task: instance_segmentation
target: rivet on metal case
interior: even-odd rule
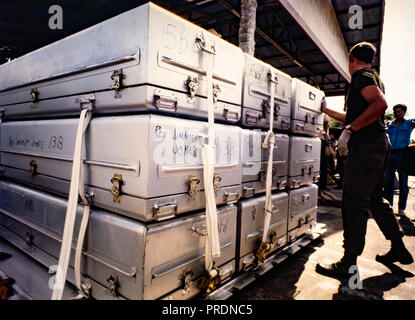
[[[121,186],[123,183],[121,174],[114,174],[113,179],[112,177],[111,182],[113,185],[110,190],[110,192],[113,196],[113,201],[117,203],[120,203],[120,200]]]
[[[187,183],[189,187],[189,192],[188,190],[189,198],[194,201],[196,196],[200,191],[200,189],[196,186],[200,183],[200,179],[197,178],[197,176],[191,175],[188,178]]]

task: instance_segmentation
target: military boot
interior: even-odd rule
[[[392,240],[392,243],[391,248],[386,254],[382,255],[377,255],[375,260],[383,264],[391,264],[395,262],[398,262],[405,265],[410,264],[414,261],[412,256],[405,246],[402,240],[402,238],[398,238],[394,240]]]
[[[352,254],[346,252],[341,260],[337,262],[330,264],[317,264],[316,268],[316,272],[320,274],[338,279],[344,280],[349,279],[351,275],[349,272],[351,266],[357,266],[357,255]]]

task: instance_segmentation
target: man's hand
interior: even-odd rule
[[[323,97],[321,103],[321,112],[324,113],[325,113],[327,107],[327,103],[325,99],[325,97]]]
[[[350,138],[351,134],[352,133],[348,130],[343,130],[338,142],[338,151],[340,156],[346,156],[348,153],[348,142]]]

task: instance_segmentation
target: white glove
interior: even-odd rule
[[[351,134],[352,133],[348,130],[343,130],[338,142],[338,151],[341,157],[342,156],[346,156],[348,153],[348,142],[350,138]]]

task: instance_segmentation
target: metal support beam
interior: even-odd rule
[[[256,33],[258,34],[271,44],[274,47],[283,53],[288,57],[297,65],[307,73],[310,75],[314,82],[317,86],[318,88],[318,82],[315,78],[312,71],[297,57],[296,57],[281,46],[277,43],[263,31],[257,27],[256,29]],[[216,0],[222,5],[229,10],[236,16],[240,19],[240,15],[227,1],[223,0]]]
[[[307,1],[299,0],[277,0],[281,5],[291,16],[311,39],[327,58],[336,70],[350,83],[351,78],[348,69],[348,51],[337,20],[336,14],[330,0],[311,0]]]

